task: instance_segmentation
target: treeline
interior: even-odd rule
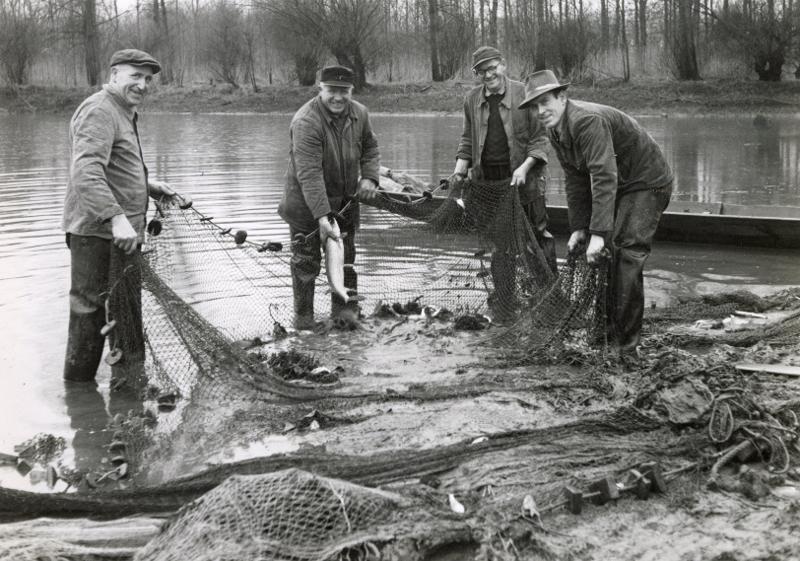
[[[165,65],[160,82],[180,85],[200,81],[225,82],[235,89],[246,85],[255,90],[268,83],[313,84],[318,66],[334,61],[354,68],[359,88],[368,82],[443,81],[468,75],[470,53],[480,44],[495,44],[505,52],[512,74],[520,76],[541,68],[552,68],[570,80],[613,78],[629,80],[634,76],[655,75],[687,80],[736,75],[774,82],[794,73],[800,77],[800,12],[791,0],[541,0],[245,0],[241,2],[218,0],[0,0],[0,59],[3,81],[14,86],[29,83],[70,86],[101,83],[111,51],[132,46],[152,52]]]

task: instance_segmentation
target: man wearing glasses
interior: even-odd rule
[[[525,84],[507,77],[505,60],[499,50],[490,46],[482,46],[473,53],[473,71],[481,83],[465,96],[463,130],[457,152],[455,168],[450,180],[459,181],[468,177],[473,180],[509,180],[509,188],[517,188],[526,215],[551,269],[556,272],[555,240],[547,230],[547,217],[545,209],[545,190],[548,141],[546,131],[533,110],[517,108],[525,98]],[[496,297],[515,291],[516,257],[501,250],[492,252],[491,271]]]

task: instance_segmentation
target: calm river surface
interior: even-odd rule
[[[79,419],[84,401],[95,399],[85,395],[70,403],[61,380],[68,311],[69,256],[63,242],[60,222],[68,165],[68,116],[0,115],[0,370],[0,452],[11,453],[13,446],[43,431],[73,440],[76,423],[89,432],[102,429],[106,420]],[[144,113],[140,124],[145,156],[152,173],[194,197],[196,207],[223,224],[247,230],[251,240],[284,239],[289,233],[275,212],[283,185],[290,115],[160,115]],[[677,176],[676,199],[696,201],[800,206],[800,117],[775,116],[764,127],[755,126],[751,117],[647,117],[640,120],[665,150]],[[648,301],[665,303],[675,296],[742,288],[764,293],[800,283],[800,259],[798,252],[657,244],[647,270]],[[374,115],[372,124],[379,136],[383,164],[433,182],[450,174],[461,126],[459,116],[416,116]],[[0,484],[12,486],[29,486],[12,469],[0,467]],[[553,165],[551,191],[559,192],[561,171]],[[107,367],[99,378],[101,392],[107,395]],[[558,254],[565,250],[561,239]]]

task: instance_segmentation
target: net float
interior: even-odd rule
[[[149,221],[147,227],[147,233],[153,236],[158,236],[162,232],[163,226],[162,222],[159,219],[155,218]]]

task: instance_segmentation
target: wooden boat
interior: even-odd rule
[[[762,205],[738,205],[734,204],[686,202],[673,200],[662,217],[655,239],[672,242],[735,245],[745,247],[762,247],[792,249],[800,249],[800,207],[782,207]],[[438,208],[448,197],[448,191],[433,189],[406,175],[381,168],[381,196],[371,205],[414,219],[423,219]],[[565,235],[569,233],[566,199],[564,195],[548,195],[549,230],[555,235]],[[422,195],[426,191],[433,191],[427,195]]]

